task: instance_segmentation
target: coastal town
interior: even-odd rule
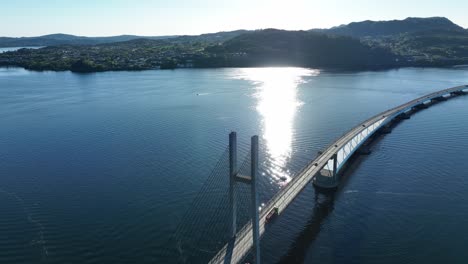
[[[29,49],[25,48],[12,52],[7,52],[0,54],[0,65],[20,66],[32,70],[50,70],[59,71],[63,70],[84,71],[125,70],[164,69],[179,68],[189,68],[194,66],[194,60],[207,56],[203,51],[203,47],[197,44],[191,45],[176,45],[168,43],[164,41],[139,39],[137,40],[119,43],[114,45],[110,44],[87,46],[72,46],[72,45],[52,47],[47,47],[39,49]]]

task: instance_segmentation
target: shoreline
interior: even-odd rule
[[[289,65],[256,66],[248,67],[200,67],[185,67],[169,69],[154,68],[142,69],[130,69],[112,70],[108,70],[84,72],[78,72],[70,70],[43,70],[29,69],[21,66],[11,65],[0,65],[0,69],[19,69],[31,72],[42,73],[40,72],[49,73],[54,73],[67,72],[75,74],[84,75],[100,73],[113,72],[134,72],[157,71],[164,71],[187,70],[202,70],[211,69],[215,70],[226,69],[234,69],[263,68],[300,68],[318,70],[325,72],[336,73],[346,73],[369,72],[378,72],[392,70],[397,70],[410,68],[423,69],[447,69],[460,70],[468,68],[468,65],[459,65],[437,66],[422,66],[412,65],[404,66],[386,67],[350,68],[328,67],[309,67]]]

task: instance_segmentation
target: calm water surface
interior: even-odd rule
[[[68,72],[31,72],[16,68],[0,69],[0,263],[161,263],[167,244],[191,202],[226,148],[228,132],[237,131],[243,151],[251,135],[259,134],[262,146],[261,202],[265,202],[284,184],[279,178],[290,179],[322,149],[347,130],[376,113],[436,90],[468,83],[468,71],[464,69],[404,69],[375,72],[337,73],[295,68],[227,69],[125,72],[111,72],[81,75]],[[401,124],[375,144],[371,155],[360,159],[347,171],[343,187],[333,195],[318,194],[309,185],[282,216],[273,223],[263,240],[262,257],[265,263],[426,263],[431,262],[466,263],[468,252],[464,249],[468,228],[468,164],[464,160],[468,147],[468,97],[460,97],[424,110]],[[179,256],[172,256],[175,263]]]

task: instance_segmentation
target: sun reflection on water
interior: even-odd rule
[[[274,165],[270,168],[272,177],[277,181],[283,181],[286,183],[291,180],[291,174],[283,170],[291,155],[294,130],[294,120],[297,110],[302,104],[297,95],[299,84],[304,83],[304,76],[318,75],[320,71],[301,68],[288,68],[251,68],[239,69],[237,78],[244,79],[253,82],[256,88],[254,95],[257,100],[256,109],[262,118],[262,139],[264,140],[269,158],[273,160]]]

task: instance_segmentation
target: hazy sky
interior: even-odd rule
[[[73,0],[0,0],[0,36],[34,36],[55,33],[65,33],[90,36],[105,36],[125,34],[150,35],[194,34],[241,29],[253,29],[270,28],[293,29],[325,28],[355,21],[401,19],[411,16],[416,17],[445,16],[463,27],[468,28],[468,0],[318,0],[237,0],[233,1],[219,0]]]

